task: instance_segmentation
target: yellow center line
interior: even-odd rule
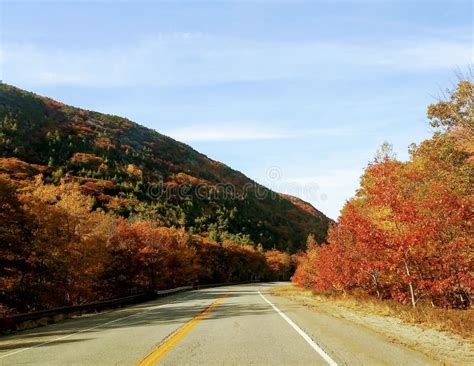
[[[169,336],[151,352],[136,364],[136,366],[149,366],[154,365],[176,346],[179,342],[189,334],[194,327],[195,327],[215,309],[218,305],[224,301],[224,300],[228,295],[227,293],[217,299],[208,307],[205,310],[189,321],[180,328],[174,332]]]

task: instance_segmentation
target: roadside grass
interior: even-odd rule
[[[465,339],[474,342],[474,309],[463,310],[439,308],[433,307],[429,304],[421,303],[415,308],[389,300],[381,300],[365,295],[360,294],[338,295],[323,293],[316,293],[309,290],[299,288],[293,285],[273,288],[269,291],[273,295],[291,298],[307,306],[313,307],[317,307],[317,304],[324,305],[336,305],[366,315],[374,314],[384,316],[396,317],[406,323],[418,325],[424,328],[434,329],[453,333],[461,336]]]

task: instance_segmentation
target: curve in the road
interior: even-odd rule
[[[190,366],[253,365],[295,365],[307,366],[344,364],[353,365],[432,365],[438,363],[419,352],[402,345],[385,336],[361,325],[325,312],[315,311],[284,297],[273,296],[265,290],[282,284],[274,283],[260,283],[198,290],[103,313],[75,318],[38,328],[24,331],[0,338],[0,366],[23,365],[43,365],[47,366],[72,365],[134,365],[139,361],[166,366],[186,365]]]

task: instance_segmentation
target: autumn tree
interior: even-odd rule
[[[29,273],[25,276],[30,294],[41,307],[82,303],[94,298],[94,289],[98,275],[108,263],[106,244],[115,226],[115,219],[101,211],[93,210],[94,199],[82,194],[77,184],[63,182],[57,186],[44,184],[39,176],[33,186],[25,189],[19,197],[24,211],[35,220],[36,225],[33,234],[29,263]]]
[[[27,291],[25,291],[24,280],[26,274],[28,270],[28,259],[30,255],[31,245],[31,231],[34,225],[33,218],[29,217],[24,211],[17,197],[17,188],[14,182],[5,176],[0,176],[0,290],[0,301],[3,305],[3,311],[7,311],[10,308],[21,308],[26,302]],[[0,304],[0,313],[2,312],[2,308]]]
[[[472,222],[473,202],[472,180],[473,176],[473,83],[463,80],[446,100],[430,106],[428,110],[428,116],[433,126],[439,129],[432,138],[410,148],[410,161],[405,162],[397,161],[388,144],[384,144],[374,160],[367,168],[361,180],[361,185],[355,197],[346,204],[341,213],[338,224],[330,229],[328,236],[328,244],[317,248],[309,248],[293,278],[298,284],[322,291],[348,291],[359,289],[382,298],[390,298],[415,306],[420,300],[429,301],[435,305],[461,308],[470,306],[472,300],[473,284],[472,276],[474,245]]]
[[[270,271],[269,275],[270,279],[277,280],[288,280],[291,274],[290,272],[292,267],[291,256],[287,253],[276,250],[270,250],[265,252],[266,260]]]

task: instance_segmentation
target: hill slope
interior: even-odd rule
[[[97,205],[125,217],[134,216],[155,220],[166,226],[185,227],[192,232],[205,233],[218,240],[230,238],[244,242],[260,243],[266,248],[275,248],[292,252],[303,248],[308,234],[313,233],[319,241],[324,240],[330,220],[310,205],[290,197],[277,194],[254,182],[241,173],[219,162],[212,160],[188,146],[124,118],[71,107],[48,98],[39,96],[5,84],[0,84],[0,173],[5,173],[20,181],[41,173],[47,182],[57,182],[61,179],[80,181],[84,191],[97,197]]]

